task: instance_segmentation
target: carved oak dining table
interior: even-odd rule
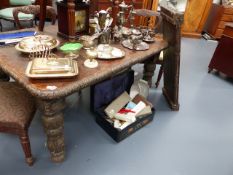
[[[14,46],[6,46],[0,49],[0,66],[2,78],[6,77],[5,73],[11,77],[21,85],[37,99],[39,107],[42,111],[42,121],[47,137],[47,146],[51,153],[52,160],[56,162],[60,162],[64,160],[65,152],[63,113],[63,109],[65,108],[65,99],[67,96],[84,88],[92,85],[105,79],[115,75],[123,70],[127,69],[136,64],[144,62],[145,63],[144,78],[150,81],[154,73],[155,64],[153,64],[159,55],[160,51],[166,49],[168,45],[167,42],[162,39],[157,39],[155,43],[150,45],[150,49],[145,51],[133,51],[122,47],[120,44],[115,46],[125,51],[126,54],[124,58],[113,60],[98,60],[99,66],[94,69],[85,68],[84,63],[85,59],[82,55],[86,51],[82,50],[78,59],[78,65],[79,73],[77,77],[62,79],[30,79],[24,74],[29,61],[29,58],[27,54],[21,53],[14,48]],[[56,37],[57,26],[47,26],[43,33]],[[54,50],[55,54],[62,56],[62,54],[58,50]],[[58,38],[61,43],[66,42],[63,38]],[[48,89],[50,86],[57,88],[53,90]]]
[[[65,98],[69,95],[113,76],[126,69],[128,69],[132,66],[139,63],[143,63],[144,67],[143,78],[148,81],[149,85],[152,86],[152,77],[155,71],[156,63],[161,51],[164,50],[164,84],[163,91],[168,103],[172,110],[178,110],[179,108],[178,96],[179,88],[180,44],[180,27],[183,18],[183,14],[178,14],[162,6],[163,26],[164,26],[163,37],[157,38],[155,42],[150,44],[150,49],[143,51],[138,51],[130,50],[121,46],[121,44],[116,44],[115,46],[125,51],[125,57],[113,60],[98,60],[99,66],[94,69],[89,69],[84,66],[85,57],[84,56],[84,50],[81,50],[78,60],[78,65],[79,73],[76,77],[64,79],[31,79],[26,76],[25,71],[29,61],[28,55],[18,52],[14,46],[8,46],[0,47],[0,80],[8,80],[8,75],[17,82],[36,98],[38,105],[42,112],[42,122],[47,138],[47,146],[50,152],[52,161],[57,162],[62,162],[65,157],[65,151],[63,110],[66,106],[65,102]],[[62,44],[67,40],[57,37],[57,26],[46,26],[43,33],[45,34],[55,36]],[[62,53],[55,49],[53,52],[59,56],[63,56]],[[56,88],[50,89],[51,86]]]

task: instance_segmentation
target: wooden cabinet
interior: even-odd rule
[[[222,5],[214,4],[213,4],[210,15],[210,17],[208,20],[208,24],[206,30],[206,32],[210,34],[213,37],[217,39],[219,39],[221,36],[224,30],[226,24],[230,22],[233,22],[233,6]]]
[[[233,53],[232,47],[233,43],[233,24],[227,24],[225,28],[224,27],[223,35],[222,35],[217,47],[211,60],[209,66],[209,72],[210,72],[214,69],[223,73],[230,77],[233,77],[233,61],[232,57]]]
[[[182,26],[182,35],[188,37],[201,37],[201,33],[203,29],[211,8],[212,2],[214,0],[187,0],[186,10],[185,11],[184,18],[184,22]]]

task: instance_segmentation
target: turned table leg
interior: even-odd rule
[[[10,79],[8,75],[6,74],[0,69],[0,81],[9,81]]]
[[[47,145],[49,150],[51,154],[51,160],[54,162],[61,162],[64,160],[65,156],[65,152],[64,133],[64,127],[63,110],[65,107],[65,99],[59,99],[55,100],[43,100],[39,101],[39,103],[43,113],[42,120],[45,132],[47,136]]]
[[[158,53],[150,58],[151,59],[146,60],[144,63],[143,79],[147,81],[150,88],[152,85],[152,78],[154,74],[154,72],[156,68],[156,60],[159,58],[160,52]]]

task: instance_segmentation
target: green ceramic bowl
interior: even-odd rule
[[[65,54],[67,55],[64,57],[68,58],[75,59],[79,57],[79,53],[80,49],[84,46],[80,43],[75,43],[71,42],[73,43],[67,43],[63,44],[60,48],[59,46],[59,50]]]
[[[59,49],[61,51],[65,53],[66,54],[68,54],[72,52],[73,53],[78,53],[79,51],[83,46],[81,43],[66,43],[62,45]]]

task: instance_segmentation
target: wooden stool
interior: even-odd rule
[[[31,95],[27,93],[24,89],[14,82],[0,82],[0,132],[3,132],[15,134],[19,136],[22,147],[25,154],[26,162],[27,162],[29,166],[33,165],[33,160],[31,152],[30,143],[28,135],[28,129],[30,125],[32,119],[36,110],[34,101]]]

